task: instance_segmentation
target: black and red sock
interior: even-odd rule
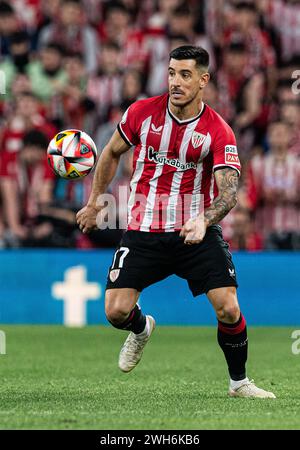
[[[229,324],[219,321],[218,322],[218,342],[225,356],[228,366],[229,373],[232,380],[238,381],[246,378],[246,370],[245,366],[247,361],[248,343],[246,321],[241,313],[239,320],[233,324]]]
[[[131,311],[128,317],[124,322],[120,324],[116,324],[110,321],[111,324],[116,328],[131,331],[136,334],[140,333],[145,329],[146,323],[146,316],[142,314],[141,308],[137,305],[135,305],[134,309]]]

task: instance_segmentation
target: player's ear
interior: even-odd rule
[[[207,72],[203,73],[202,73],[200,77],[199,84],[201,89],[203,89],[208,83],[210,78],[210,74]]]

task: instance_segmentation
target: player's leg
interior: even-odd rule
[[[243,381],[246,377],[246,366],[248,347],[247,329],[245,320],[240,310],[235,287],[232,286],[214,289],[207,292],[207,296],[211,303],[215,311],[218,321],[218,342],[225,356],[227,363],[231,381],[236,382]]]
[[[129,372],[136,366],[141,359],[144,348],[150,337],[155,327],[155,320],[149,315],[145,316],[137,304],[140,293],[135,289],[129,288],[122,288],[120,289],[107,289],[105,299],[105,311],[108,321],[116,328],[122,330],[130,331],[130,332],[119,354],[119,368],[124,372]]]
[[[105,313],[108,321],[116,328],[132,331],[136,333],[142,332],[145,327],[146,318],[136,304],[140,294],[136,289],[128,288],[122,288],[120,289],[107,289],[105,296]]]
[[[232,286],[212,289],[207,292],[207,296],[215,310],[218,321],[218,342],[223,352],[227,362],[230,378],[230,382],[229,395],[239,397],[275,398],[274,394],[266,391],[255,386],[254,382],[249,380],[246,376],[246,365],[248,349],[248,343],[246,322],[240,310],[237,297],[236,288]]]
[[[230,395],[248,397],[270,397],[274,395],[256,387],[246,376],[247,350],[248,346],[246,322],[240,311],[236,291],[237,284],[236,273],[231,254],[228,249],[228,244],[223,240],[221,226],[211,226],[207,230],[203,243],[189,246],[178,244],[177,251],[179,267],[176,274],[186,279],[194,296],[206,293],[215,309],[218,320],[218,341],[223,351],[228,365],[230,376]]]
[[[121,350],[119,358],[119,367],[122,371],[127,372],[131,371],[141,359],[144,347],[148,341],[155,327],[155,322],[152,316],[144,315],[137,303],[141,291],[148,286],[164,278],[169,275],[168,262],[168,258],[160,240],[160,236],[153,236],[153,233],[144,233],[131,231],[125,233],[119,248],[115,252],[108,276],[106,290],[105,310],[107,318],[112,325],[119,329],[130,331],[130,332]]]

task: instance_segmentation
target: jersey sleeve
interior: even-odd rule
[[[129,107],[125,112],[122,118],[117,127],[119,132],[126,143],[130,146],[138,145],[139,137],[137,126],[137,101],[131,105]]]
[[[224,122],[217,128],[216,135],[214,139],[212,144],[213,162],[213,170],[224,167],[230,167],[237,170],[240,176],[241,166],[238,154],[237,145],[234,133],[233,132],[229,125]]]

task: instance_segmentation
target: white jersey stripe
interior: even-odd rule
[[[180,187],[182,179],[184,173],[185,172],[181,171],[182,172],[176,171],[173,176],[172,184],[168,203],[167,208],[166,216],[165,231],[173,230],[174,229],[174,225],[176,222],[176,209],[178,201],[178,196],[180,191]]]
[[[183,137],[181,146],[179,152],[179,158],[182,163],[186,163],[186,155],[189,144],[193,133],[200,119],[199,117],[199,119],[194,121],[186,126],[186,129]]]
[[[200,209],[201,195],[201,188],[202,176],[203,166],[202,162],[200,162],[197,167],[196,174],[194,181],[194,185],[192,194],[192,198],[190,208],[190,216],[191,218],[195,218],[199,213]]]
[[[202,159],[199,161],[196,173],[192,195],[192,199],[190,209],[190,217],[195,218],[199,214],[200,210],[201,202],[205,200],[201,195],[201,187],[203,171],[203,164]],[[211,141],[211,137],[209,133],[208,133],[206,138],[203,144],[202,149],[201,155],[207,155],[210,150]],[[204,210],[204,203],[202,208]]]
[[[163,170],[164,166],[163,164],[158,164],[152,178],[149,182],[150,187],[147,199],[143,221],[140,230],[143,231],[149,231],[153,218],[153,211],[155,203],[156,192],[158,180]],[[159,156],[163,156],[167,157],[169,145],[172,129],[172,120],[166,110],[165,121],[159,149]]]
[[[179,197],[180,193],[180,187],[184,171],[177,169],[173,176],[172,182],[167,209],[167,219],[165,225],[165,231],[173,229],[176,222],[176,211]],[[193,132],[198,123],[199,119],[187,125],[184,133],[179,151],[179,158],[181,162],[186,163],[186,155],[187,151],[190,141]],[[184,198],[182,198],[182,203],[181,207],[184,207]]]
[[[134,200],[137,186],[143,172],[144,167],[144,162],[146,154],[146,141],[148,134],[152,118],[150,115],[142,124],[141,129],[141,148],[136,164],[135,171],[131,180],[130,185],[130,194],[128,202],[128,224],[130,224],[132,217],[132,211],[134,204]]]

